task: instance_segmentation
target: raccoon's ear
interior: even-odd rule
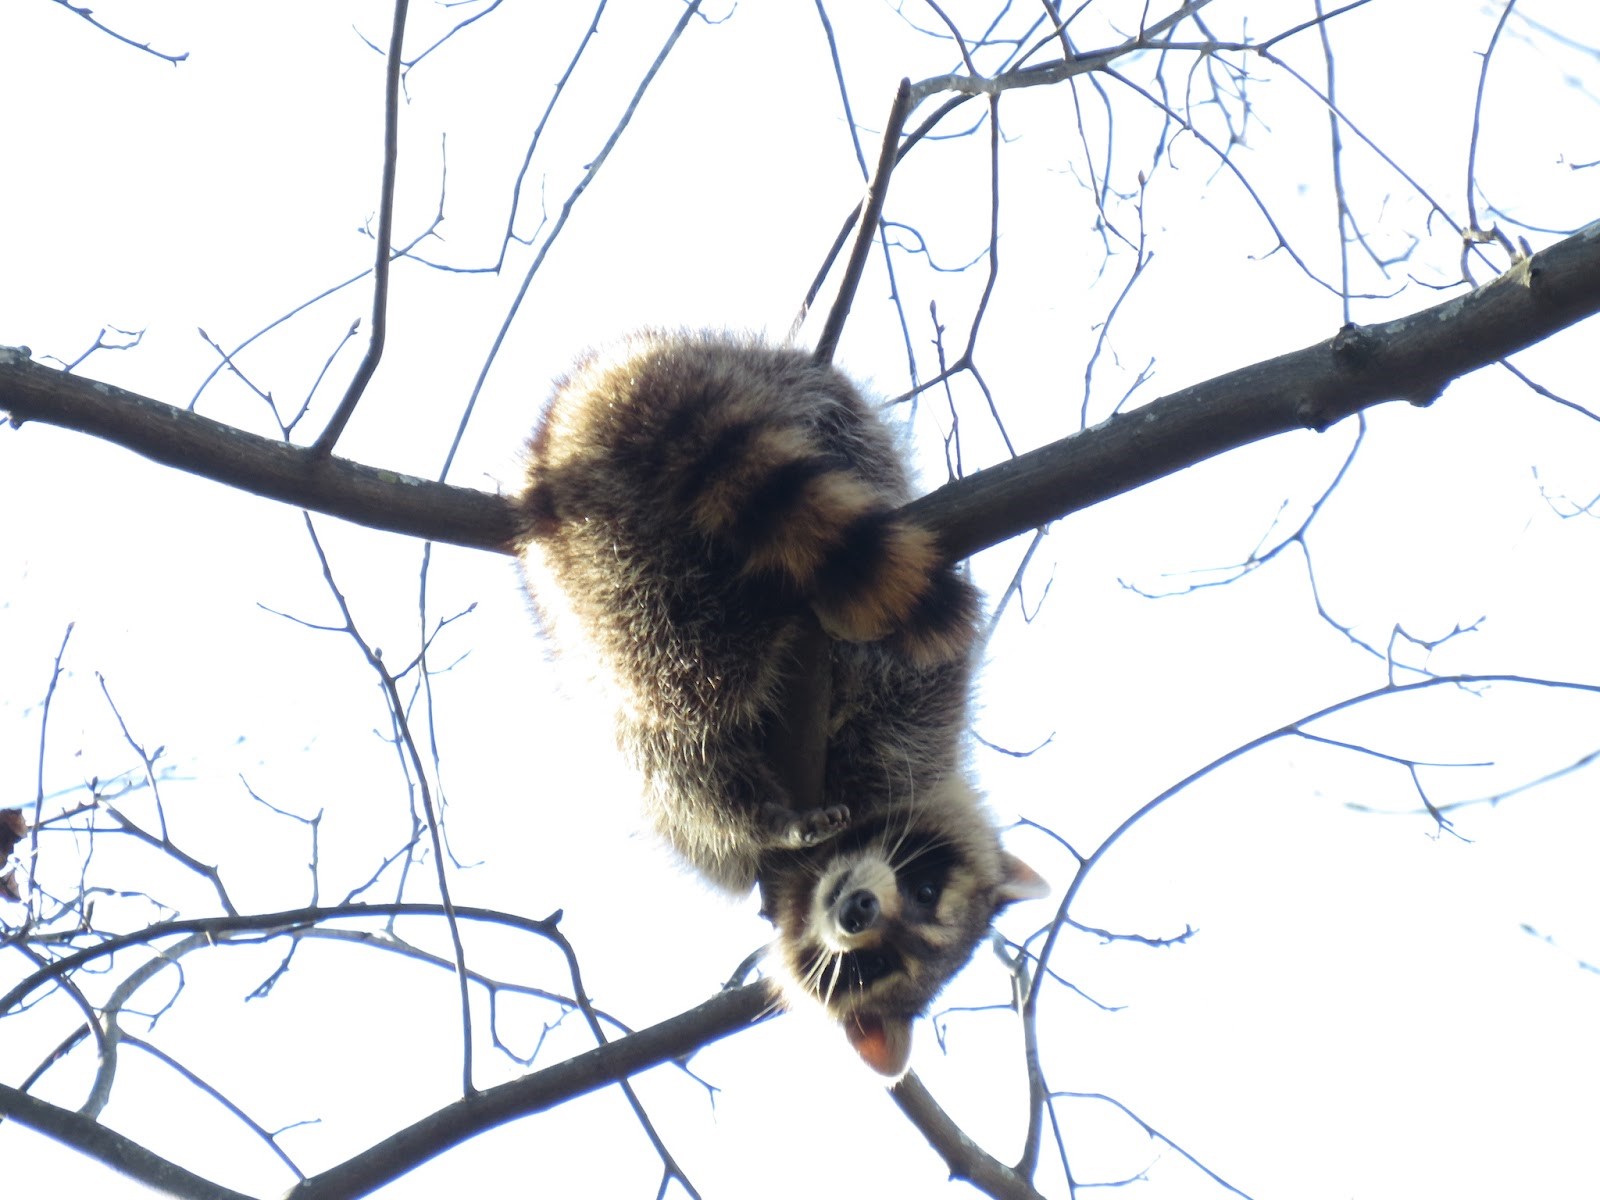
[[[845,1017],[843,1024],[846,1036],[866,1064],[893,1083],[906,1072],[911,1046],[911,1029],[909,1019],[895,1016],[884,1017],[872,1014],[854,1013]]]
[[[1050,885],[1025,862],[1006,851],[1001,850],[1002,865],[1005,874],[996,892],[996,908],[1002,907],[1015,901],[1044,898],[1050,894]]]

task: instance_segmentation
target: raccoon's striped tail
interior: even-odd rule
[[[914,661],[929,665],[964,657],[974,641],[978,606],[975,589],[943,555],[932,532],[897,516],[883,495],[841,460],[818,447],[805,430],[791,425],[739,423],[726,427],[706,449],[707,459],[687,482],[693,494],[685,496],[692,522],[711,540],[733,545],[744,560],[743,573],[779,578],[804,595],[827,633],[849,642],[888,639]]]

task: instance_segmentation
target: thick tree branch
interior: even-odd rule
[[[365,1195],[474,1135],[513,1119],[537,1113],[616,1081],[693,1052],[756,1021],[773,1010],[772,994],[763,982],[719,993],[693,1009],[525,1077],[465,1097],[404,1128],[354,1157],[289,1189],[283,1200],[344,1200]]]
[[[1298,429],[1319,429],[1388,399],[1430,404],[1452,380],[1538,342],[1600,311],[1600,221],[1527,259],[1486,286],[1399,320],[1346,329],[1321,343],[1208,380],[944,487],[912,503],[908,511],[939,533],[951,555],[961,556],[1259,439]],[[44,368],[17,352],[0,351],[0,405],[17,425],[32,419],[100,436],[157,461],[269,497],[377,528],[466,546],[510,552],[517,527],[511,503],[503,497],[430,482],[336,458],[318,461],[310,450],[267,439],[132,393]]]
[[[450,1104],[327,1171],[299,1182],[287,1194],[288,1200],[344,1199],[363,1195],[490,1127],[547,1109],[660,1064],[684,1057],[777,1011],[771,990],[765,982],[724,990],[693,1009],[506,1084],[482,1091]],[[21,1091],[0,1084],[0,1112],[122,1172],[170,1194],[204,1200],[245,1200],[241,1195],[194,1174],[87,1117],[36,1099]],[[170,921],[93,945],[48,964],[0,998],[0,1013],[10,1011],[40,986],[129,945],[144,944],[176,934],[203,934],[218,937],[240,931],[287,932],[329,920],[378,916],[442,916],[440,905],[388,902]],[[486,909],[458,908],[459,918],[491,922],[537,934],[549,934],[548,924]]]
[[[696,1008],[560,1063],[456,1101],[405,1128],[333,1168],[299,1182],[284,1194],[285,1200],[353,1200],[405,1174],[422,1163],[484,1131],[512,1119],[537,1113],[649,1068],[689,1054],[756,1021],[774,1009],[767,985],[758,983],[718,993]],[[200,1177],[93,1120],[0,1083],[0,1113],[165,1193],[197,1200],[251,1200],[246,1196]]]
[[[1091,428],[955,482],[913,502],[907,511],[938,532],[947,550],[955,559],[1244,445],[1296,429],[1321,430],[1354,413],[1392,399],[1428,405],[1456,378],[1524,349],[1600,311],[1600,222],[1595,222],[1474,291],[1396,321],[1348,327],[1326,341],[1210,379],[1111,418]]]
[[[12,1087],[0,1083],[0,1113],[165,1194],[197,1200],[252,1200],[250,1196],[230,1190],[196,1175],[88,1117],[38,1099]]]
[[[953,1179],[966,1180],[977,1190],[1002,1200],[1043,1200],[1026,1176],[989,1155],[960,1128],[937,1103],[917,1076],[913,1073],[905,1076],[891,1091],[891,1096],[914,1126],[926,1137],[931,1147],[944,1159]]]
[[[55,371],[29,361],[25,353],[0,347],[0,408],[10,413],[13,425],[34,420],[98,436],[161,463],[263,496],[375,528],[469,547],[509,552],[514,526],[512,508],[504,497],[432,482],[333,456],[319,457],[311,449],[252,434],[206,417],[106,384]]]

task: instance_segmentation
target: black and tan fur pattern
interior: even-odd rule
[[[583,654],[618,712],[619,745],[644,776],[648,813],[663,836],[708,880],[739,894],[759,882],[788,996],[813,996],[840,1020],[865,1060],[888,1075],[904,1071],[911,1021],[969,956],[1000,906],[1044,889],[1035,873],[1005,852],[960,764],[976,635],[977,596],[928,531],[895,515],[911,491],[893,436],[841,374],[801,353],[713,335],[647,334],[584,361],[560,384],[530,443],[522,554],[529,592],[557,648]],[[768,758],[781,680],[797,645],[807,608],[829,634],[832,706],[822,807],[797,813]]]

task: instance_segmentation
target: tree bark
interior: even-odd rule
[[[1600,220],[1521,262],[1481,288],[1395,321],[1346,328],[1320,343],[1201,382],[943,487],[909,504],[907,512],[937,533],[954,559],[1254,441],[1298,429],[1322,430],[1357,411],[1394,399],[1428,405],[1455,379],[1541,341],[1600,311],[1600,227]],[[92,434],[161,463],[264,496],[383,530],[502,553],[514,553],[518,522],[510,498],[420,479],[254,435],[184,409],[31,362],[25,350],[0,348],[0,406],[17,426],[33,420]]]

